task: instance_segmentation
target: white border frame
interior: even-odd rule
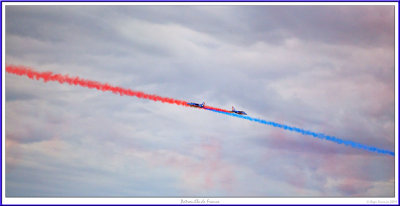
[[[289,2],[287,3],[281,2],[191,2],[100,2],[15,2],[2,2],[2,129],[2,203],[5,204],[184,204],[185,200],[187,204],[211,204],[207,201],[220,202],[217,204],[320,204],[324,202],[331,204],[398,204],[398,110],[398,33],[398,2],[329,2],[324,3],[322,2]],[[221,198],[205,197],[157,198],[17,198],[5,197],[5,42],[5,7],[8,5],[391,5],[395,6],[395,197],[391,198],[322,198],[292,198],[288,197],[278,198]]]

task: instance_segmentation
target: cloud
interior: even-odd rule
[[[6,63],[30,66],[40,71],[51,71],[94,80],[132,89],[193,102],[205,102],[209,105],[228,109],[232,106],[245,111],[251,116],[295,126],[386,149],[393,150],[394,138],[394,30],[393,6],[106,6],[7,6],[6,10]],[[206,111],[169,105],[72,86],[41,82],[6,74],[6,196],[273,196],[392,196],[394,192],[394,159],[361,151],[239,119]]]

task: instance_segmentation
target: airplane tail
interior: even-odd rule
[[[203,106],[205,105],[205,102],[204,102],[200,105]]]
[[[232,111],[235,111],[235,109],[232,105]]]

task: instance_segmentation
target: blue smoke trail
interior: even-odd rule
[[[254,118],[252,117],[239,115],[235,113],[228,113],[220,111],[204,108],[204,109],[223,114],[233,116],[239,118],[245,119],[267,125],[269,125],[287,130],[294,132],[300,133],[304,135],[308,135],[311,136],[325,140],[331,141],[339,144],[343,144],[347,146],[350,146],[354,148],[366,150],[372,152],[394,156],[394,152],[362,144],[348,140],[343,140],[333,136],[326,135],[322,133],[317,133],[299,128],[294,127],[290,126],[260,119]]]

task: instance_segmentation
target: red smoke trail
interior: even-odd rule
[[[119,87],[111,86],[107,84],[89,80],[82,79],[78,77],[70,77],[67,75],[58,74],[54,74],[51,72],[38,72],[24,66],[20,66],[8,65],[6,68],[6,72],[17,75],[22,76],[27,76],[31,79],[39,80],[43,78],[44,82],[51,81],[57,81],[62,84],[67,83],[71,85],[78,85],[84,87],[92,88],[103,91],[111,91],[114,93],[122,95],[133,96],[146,99],[184,106],[188,106],[187,102],[159,96],[156,95],[146,94],[142,92],[126,89]],[[340,144],[342,144],[356,148],[363,149],[371,152],[375,152],[388,155],[395,156],[393,151],[386,150],[370,146],[347,140],[343,140],[336,137],[310,131],[299,128],[277,123],[260,119],[239,115],[227,110],[212,107],[208,106],[204,106],[202,109],[210,110],[216,112],[245,119],[263,124],[281,128],[294,132],[300,133],[304,135],[308,135]]]
[[[204,109],[206,109],[218,111],[223,112],[229,113],[232,111],[222,109],[209,106],[204,106]]]
[[[148,94],[138,91],[134,91],[129,89],[125,89],[120,87],[112,86],[106,83],[102,83],[94,81],[88,80],[83,79],[78,77],[70,77],[67,75],[58,74],[54,74],[51,72],[38,72],[33,70],[33,69],[22,66],[7,65],[6,68],[6,72],[17,75],[22,76],[26,76],[30,78],[30,79],[34,79],[39,80],[43,78],[44,82],[51,81],[57,81],[62,84],[67,83],[71,85],[78,85],[80,86],[103,91],[110,91],[116,94],[131,96],[135,96],[139,98],[147,99],[155,101],[160,101],[164,103],[176,104],[183,106],[188,106],[186,101],[183,101],[170,98],[163,97],[156,95]]]

